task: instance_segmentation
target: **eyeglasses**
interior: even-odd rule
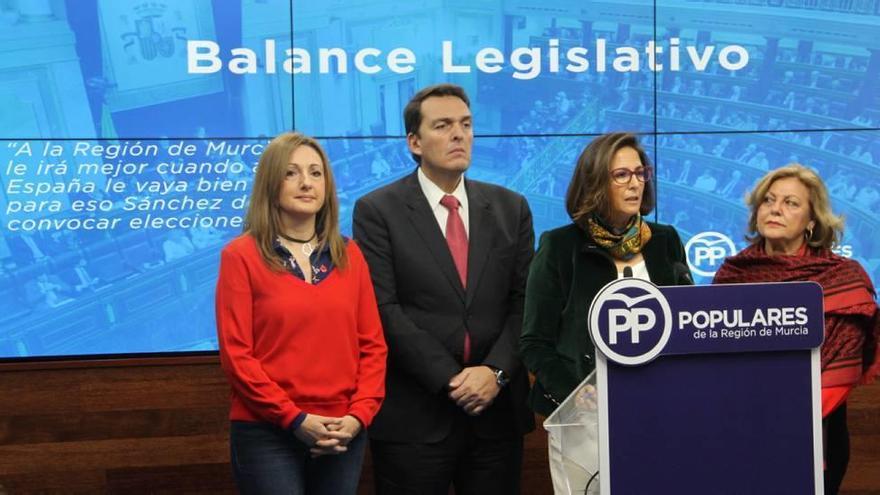
[[[616,169],[611,172],[611,177],[615,183],[623,185],[624,184],[628,184],[631,180],[632,176],[636,177],[638,181],[643,183],[646,181],[651,180],[652,174],[652,167],[643,167],[634,171],[623,168]]]

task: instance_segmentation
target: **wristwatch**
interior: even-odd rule
[[[502,388],[508,384],[510,380],[506,373],[501,369],[492,367],[496,380],[497,385]]]

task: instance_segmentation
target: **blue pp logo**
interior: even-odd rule
[[[589,312],[590,333],[596,346],[608,359],[624,365],[636,365],[646,363],[653,359],[663,350],[671,335],[672,321],[671,309],[665,297],[656,286],[647,281],[633,278],[623,278],[610,283],[603,288],[592,302]]]
[[[695,273],[705,277],[712,277],[720,266],[726,257],[736,254],[736,248],[732,240],[727,236],[721,233],[709,231],[700,233],[690,239],[685,246],[689,268]]]

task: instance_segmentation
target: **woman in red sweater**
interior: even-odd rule
[[[285,133],[273,139],[261,156],[254,181],[243,234],[223,248],[216,294],[216,312],[221,362],[231,385],[231,460],[236,480],[242,493],[278,493],[343,494],[356,492],[366,439],[364,429],[369,425],[384,399],[384,383],[387,352],[367,265],[356,243],[340,236],[338,224],[339,207],[332,174],[326,154],[316,140],[297,133]]]

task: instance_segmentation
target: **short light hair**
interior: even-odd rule
[[[750,215],[746,239],[751,242],[756,243],[764,239],[757,231],[757,212],[763,200],[773,183],[778,180],[791,177],[796,178],[808,189],[811,219],[814,223],[812,234],[807,241],[808,245],[815,248],[830,249],[842,240],[844,221],[842,216],[836,215],[832,212],[827,187],[815,171],[798,163],[792,163],[771,171],[761,178],[752,191],[747,195],[746,202],[750,210]]]

